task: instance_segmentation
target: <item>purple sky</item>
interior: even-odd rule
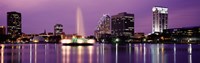
[[[75,30],[76,24],[75,26],[76,18],[76,10],[78,6],[82,9],[83,16],[85,27],[85,31],[87,35],[92,35],[94,31],[95,30],[99,20],[102,16],[103,14],[107,14],[114,15],[120,12],[124,12],[133,13],[135,14],[135,32],[143,32],[147,33],[151,32],[152,22],[152,10],[151,10],[153,6],[164,6],[169,8],[169,23],[168,21],[169,28],[173,28],[191,26],[196,26],[200,25],[200,3],[199,5],[200,0],[19,0],[15,1],[11,0],[4,0],[0,1],[0,25],[2,25],[6,26],[6,13],[9,11],[16,11],[22,13],[22,27],[22,31],[25,33],[40,33],[44,31],[45,28],[48,32],[53,32],[53,26],[57,23],[63,24],[64,26],[64,32],[67,34],[75,33],[76,29]]]

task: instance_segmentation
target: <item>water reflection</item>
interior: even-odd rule
[[[1,45],[1,63],[4,63],[4,49],[5,45]]]
[[[0,44],[0,50],[1,58],[0,56],[1,63],[186,63],[195,63],[200,61],[198,58],[199,58],[200,54],[200,45],[188,44],[128,44],[124,45],[116,44],[98,44],[91,46],[64,46],[60,44]]]
[[[95,58],[95,56],[93,56],[94,54],[93,55],[94,51],[94,46],[62,46],[62,63],[95,63],[93,61]]]
[[[188,53],[189,57],[189,62],[187,63],[192,63],[192,46],[193,45],[189,44],[188,51],[189,55]]]
[[[174,49],[173,47],[174,53],[174,58],[173,56],[174,60],[174,63],[176,63],[176,44],[174,44]]]

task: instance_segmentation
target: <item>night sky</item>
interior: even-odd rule
[[[47,32],[53,32],[53,26],[58,23],[59,24],[63,24],[65,33],[68,34],[76,33],[76,24],[75,26],[76,20],[76,13],[77,7],[80,7],[82,11],[83,15],[84,23],[85,27],[85,31],[87,35],[93,35],[93,33],[97,26],[99,21],[103,14],[115,15],[118,13],[123,12],[134,13],[135,15],[135,32],[141,32],[150,33],[152,28],[152,10],[151,10],[153,6],[161,6],[168,7],[169,9],[169,15],[168,28],[174,28],[192,26],[199,26],[200,24],[200,0],[1,0],[0,3],[0,25],[2,25],[6,26],[7,21],[6,18],[7,18],[6,13],[10,11],[16,11],[22,13],[22,32],[27,33],[42,33],[45,28]]]

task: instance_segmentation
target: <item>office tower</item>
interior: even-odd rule
[[[7,34],[13,37],[20,36],[22,33],[21,28],[22,30],[21,18],[22,20],[21,13],[13,11],[14,12],[7,12]]]
[[[107,35],[107,34],[111,34],[111,27],[110,29],[111,25],[111,19],[109,15],[108,14],[104,14],[100,20],[97,27],[96,33],[97,33],[96,38],[100,38]],[[99,32],[97,32],[97,31],[98,31]]]
[[[117,15],[112,16],[111,19],[111,25],[112,23],[111,27],[112,35],[119,37],[127,37],[132,38],[134,35],[134,14],[130,14],[125,12],[121,12],[123,13],[120,13]]]
[[[152,8],[153,14],[153,20],[152,33],[157,32],[163,32],[164,29],[167,29],[168,24],[167,26],[168,20],[168,8],[159,6],[155,7]]]
[[[61,24],[56,24],[54,27],[54,35],[61,35],[63,32],[63,25]]]
[[[6,34],[6,30],[5,26],[0,26],[0,35],[5,35]]]

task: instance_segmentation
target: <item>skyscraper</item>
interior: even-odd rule
[[[111,24],[112,35],[119,37],[129,37],[130,38],[134,36],[134,14],[130,14],[125,12],[121,12],[123,13],[120,13],[117,15],[112,16],[111,20],[112,26]]]
[[[22,30],[21,17],[21,13],[13,11],[14,12],[7,12],[7,34],[12,36],[13,37],[20,36],[22,33],[21,28]]]
[[[159,6],[155,7],[152,8],[153,14],[153,22],[152,26],[153,24],[152,29],[152,33],[157,32],[163,32],[164,29],[167,29],[168,24],[167,26],[168,20],[168,8]]]
[[[6,34],[6,30],[5,26],[0,26],[0,35],[5,35]]]
[[[107,36],[111,34],[111,18],[108,14],[104,14],[101,19],[100,19],[98,24],[97,29],[95,32],[95,35],[97,39],[101,38],[105,38]]]
[[[63,25],[61,24],[56,24],[54,27],[54,35],[61,35],[63,32]]]

